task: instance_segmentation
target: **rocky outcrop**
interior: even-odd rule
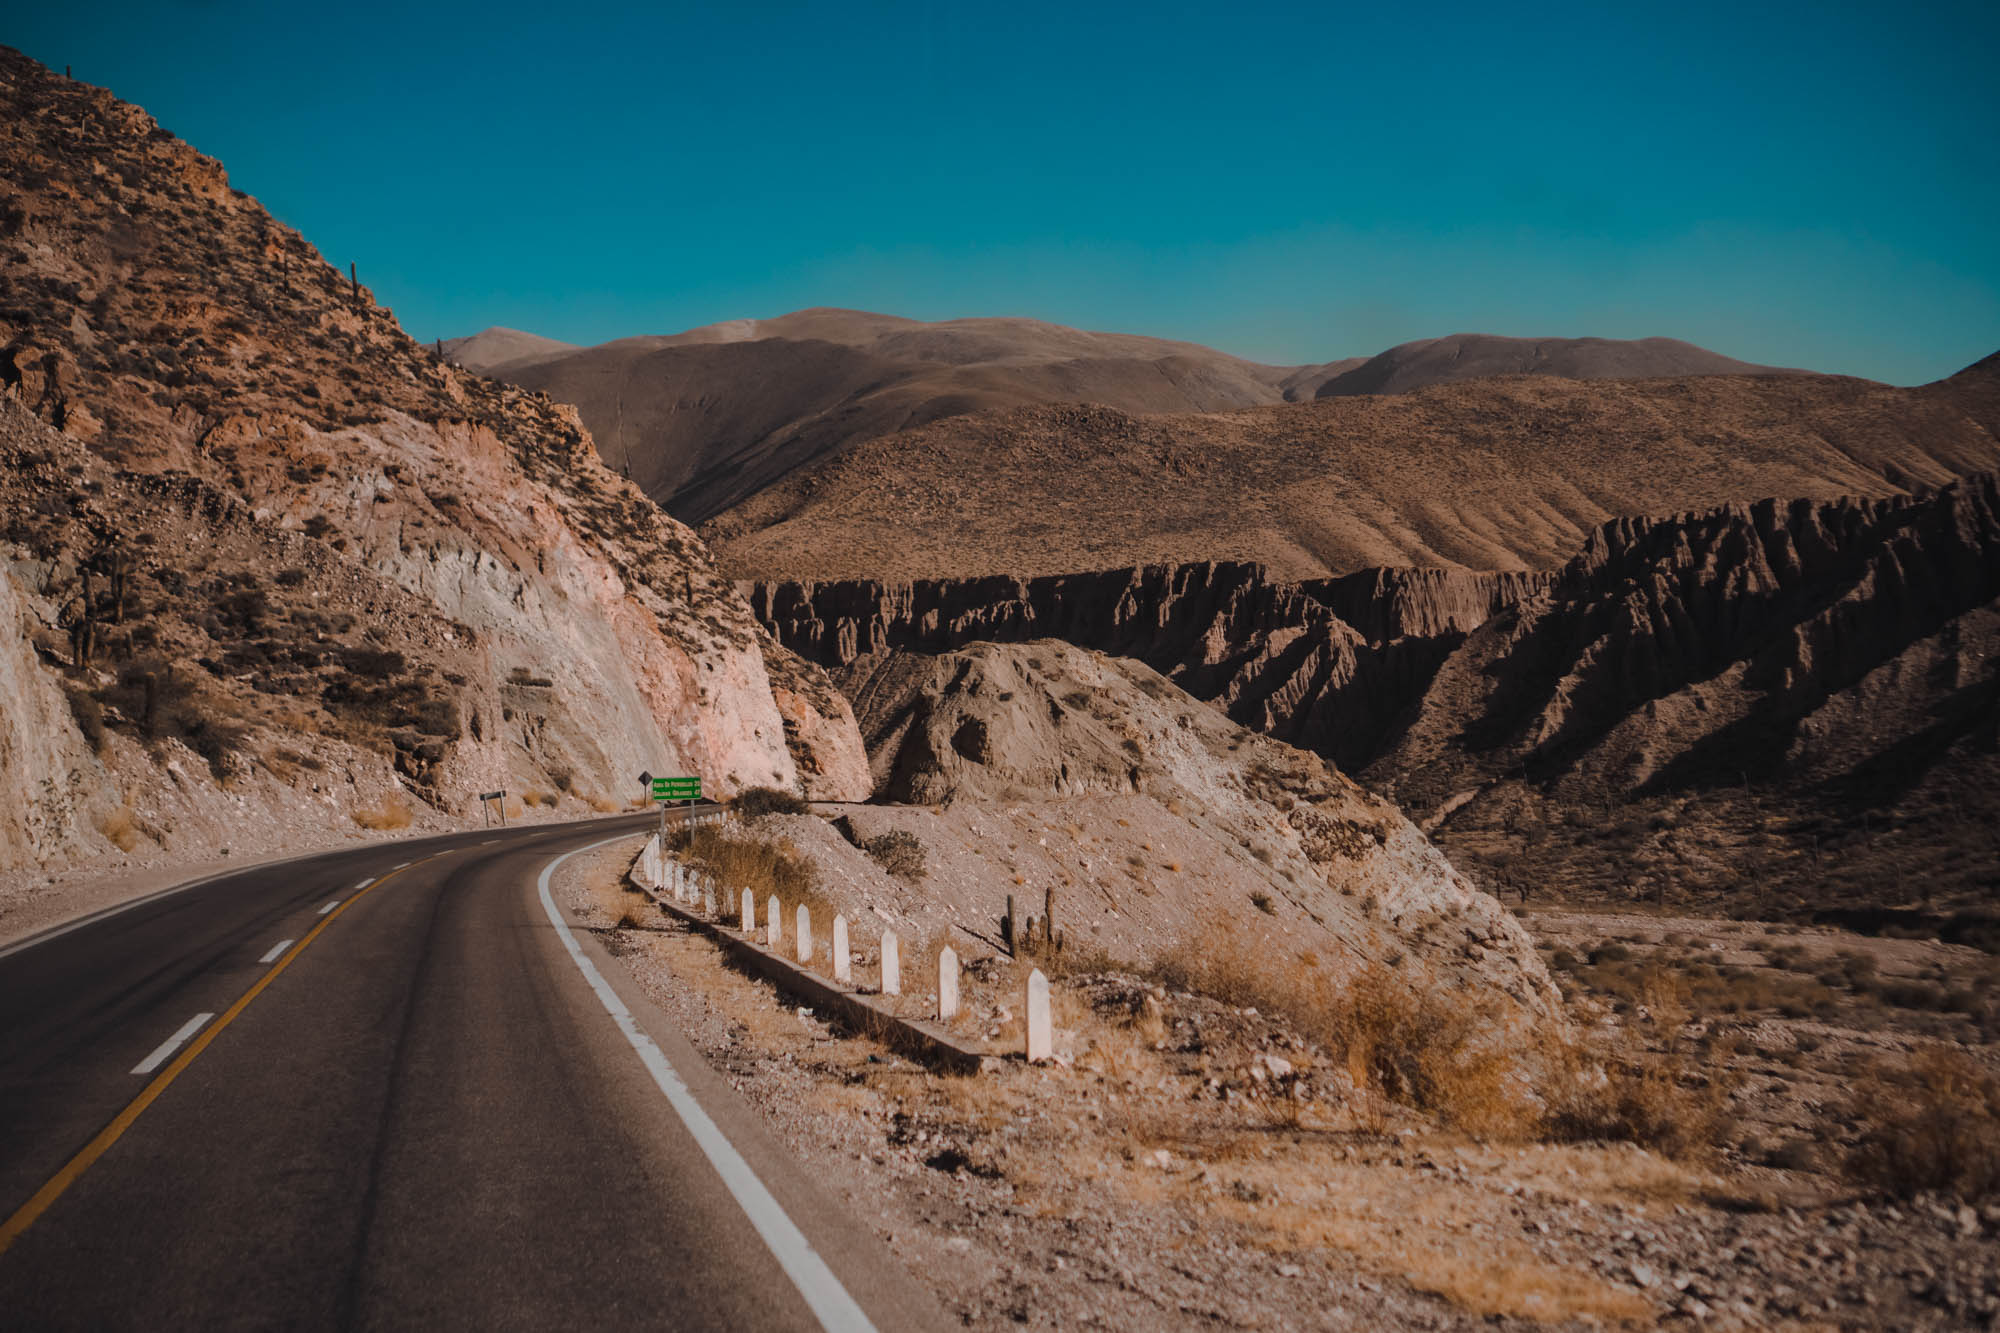
[[[440,810],[465,810],[480,789],[540,790],[606,807],[641,770],[699,772],[717,795],[759,784],[844,794],[868,785],[864,754],[845,705],[819,670],[772,646],[699,541],[601,464],[573,409],[455,368],[414,343],[363,286],[229,185],[223,170],[117,99],[0,49],[0,395],[8,400],[0,451],[0,551],[13,560],[37,609],[39,664],[104,720],[117,763],[156,762],[171,744],[196,743],[220,782],[259,780],[305,756],[377,782],[385,774]],[[143,694],[168,680],[197,702],[170,714]]]
[[[1096,849],[1082,864],[1082,900],[1065,888],[1068,920],[1085,919],[1101,903],[1133,921],[1216,923],[1267,943],[1275,957],[1313,948],[1343,969],[1385,960],[1454,984],[1499,988],[1535,1008],[1553,1012],[1554,992],[1525,932],[1500,905],[1465,878],[1395,807],[1308,753],[1246,732],[1142,664],[1044,639],[1010,646],[982,642],[925,659],[907,655],[872,658],[879,669],[862,682],[863,725],[890,801],[935,806],[964,801],[989,811],[1033,809]],[[1203,874],[1183,875],[1181,855],[1201,858]]]

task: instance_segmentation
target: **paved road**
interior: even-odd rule
[[[545,890],[545,869],[563,854],[642,827],[642,817],[381,844],[238,873],[140,905],[0,956],[0,1325],[10,1332],[44,1328],[917,1328],[944,1322],[880,1246],[827,1199],[585,934],[562,926]]]

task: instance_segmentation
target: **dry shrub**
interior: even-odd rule
[[[1934,1190],[1974,1200],[2000,1194],[2000,1082],[1967,1052],[1948,1046],[1932,1046],[1915,1054],[1905,1080],[1878,1080],[1857,1092],[1852,1110],[1866,1128],[1845,1164],[1850,1177],[1901,1197]]]
[[[920,839],[914,834],[904,830],[894,830],[863,841],[859,848],[873,859],[889,874],[913,883],[925,876],[925,849]]]
[[[810,813],[810,805],[796,794],[768,786],[750,787],[738,794],[731,805],[738,813],[748,816],[775,814],[801,815]]]
[[[359,807],[352,812],[352,817],[359,826],[372,830],[395,830],[408,827],[412,823],[413,811],[407,800],[399,795],[391,794],[386,796],[376,805]]]
[[[729,825],[679,826],[670,827],[667,844],[683,861],[715,877],[731,903],[738,902],[744,887],[756,893],[760,923],[771,895],[778,896],[788,914],[799,904],[806,905],[821,931],[830,932],[834,905],[820,890],[816,864],[788,839],[761,838]],[[788,917],[784,924],[789,931],[792,924]]]
[[[543,807],[552,808],[556,806],[558,798],[553,794],[537,789],[527,789],[521,795],[521,800],[528,808]]]
[[[1284,1018],[1341,1062],[1363,1100],[1375,1093],[1429,1111],[1475,1137],[1510,1138],[1533,1132],[1538,1116],[1531,1084],[1512,1043],[1513,1026],[1490,1006],[1473,1003],[1463,993],[1447,996],[1420,989],[1383,964],[1370,964],[1342,986],[1314,961],[1272,954],[1242,935],[1218,930],[1166,957],[1155,970],[1164,983]]]
[[[121,806],[101,816],[97,822],[97,827],[102,834],[122,851],[130,853],[137,847],[141,836],[134,813],[128,806]]]
[[[1659,1049],[1648,1046],[1642,1026],[1636,1021],[1620,1029],[1619,1036],[1588,1048],[1569,1042],[1555,1044],[1546,1054],[1544,1136],[1556,1141],[1625,1140],[1679,1159],[1698,1159],[1710,1153],[1727,1137],[1734,1124],[1729,1105],[1730,1084],[1715,1072],[1703,1074],[1681,1038],[1688,1016],[1684,991],[1665,976],[1655,978],[1640,998]]]
[[[612,813],[621,810],[620,804],[599,794],[594,793],[583,798],[594,811],[601,813]]]

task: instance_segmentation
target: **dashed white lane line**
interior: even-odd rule
[[[410,862],[406,861],[407,862],[400,863],[391,869],[398,870],[405,868],[411,864]]]
[[[495,844],[502,840],[496,838],[485,840],[480,843],[481,846],[487,846]]]
[[[261,964],[269,964],[273,962],[288,948],[295,942],[291,939],[284,939],[277,944],[259,960]]]
[[[540,903],[569,955],[667,1099],[827,1333],[875,1333],[872,1322],[788,1214],[693,1095],[677,1071],[581,949],[552,898],[549,881],[556,868],[571,857],[621,839],[612,837],[554,858],[538,875]]]
[[[339,904],[341,900],[336,899],[330,901],[320,909],[318,915],[325,916],[334,910]]]
[[[130,1072],[136,1075],[146,1075],[152,1073],[163,1064],[207,1023],[215,1017],[212,1012],[204,1012],[193,1017]]]
[[[371,884],[375,882],[373,878],[368,878],[357,883],[354,887],[354,891],[359,891],[366,888]]]

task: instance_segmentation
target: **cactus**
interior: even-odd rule
[[[1006,900],[1006,911],[1000,922],[1000,929],[1003,943],[1010,956],[1018,956],[1018,933],[1016,923],[1016,905],[1014,895],[1008,894]]]

